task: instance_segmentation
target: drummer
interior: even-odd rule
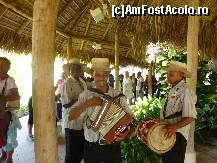
[[[120,143],[116,143],[109,145],[102,145],[106,142],[102,137],[98,131],[94,131],[91,127],[91,123],[90,118],[91,115],[95,109],[100,110],[102,103],[102,99],[91,91],[88,90],[81,93],[76,104],[72,108],[69,117],[70,121],[78,118],[83,120],[83,124],[85,140],[84,155],[84,162],[87,163],[121,163],[121,154]],[[115,90],[108,86],[107,80],[110,73],[109,62],[108,58],[92,58],[92,68],[94,71],[94,79],[96,88],[113,97],[120,95],[120,92]],[[120,99],[120,104],[128,113],[132,114],[127,103],[126,97],[122,96]],[[117,137],[118,142],[122,140],[130,133],[127,131]]]
[[[172,87],[169,92],[164,108],[161,112],[160,119],[169,123],[166,127],[165,136],[170,137],[174,134],[176,134],[176,141],[174,147],[168,152],[162,155],[164,163],[184,163],[185,157],[186,147],[190,131],[190,123],[196,119],[197,114],[195,106],[196,102],[196,95],[190,90],[186,84],[185,78],[191,78],[191,73],[187,69],[187,64],[176,61],[171,61],[167,68],[166,67],[167,73],[167,78]]]

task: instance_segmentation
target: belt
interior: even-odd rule
[[[115,146],[120,144],[121,143],[117,142],[111,144],[107,144],[105,140],[100,140],[96,142],[90,142],[86,140],[85,139],[85,143],[91,146]]]

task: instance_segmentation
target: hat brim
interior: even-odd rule
[[[191,78],[192,74],[192,73],[187,70],[180,67],[173,67],[169,66],[165,66],[164,65],[163,70],[168,71],[179,71],[185,74],[183,75],[187,78]]]

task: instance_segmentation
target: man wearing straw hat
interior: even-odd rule
[[[171,61],[169,65],[166,67],[167,73],[167,78],[172,87],[169,92],[165,105],[161,112],[160,117],[161,121],[166,121],[168,124],[165,129],[165,137],[170,137],[174,134],[176,134],[176,140],[175,144],[172,149],[168,152],[162,155],[164,163],[184,163],[185,157],[186,147],[190,131],[190,123],[195,120],[197,115],[195,106],[196,102],[196,96],[188,87],[185,82],[185,78],[191,78],[191,73],[187,69],[187,64],[176,61]]]
[[[70,107],[76,102],[78,98],[80,93],[87,89],[85,82],[80,78],[82,68],[81,67],[80,61],[78,58],[74,58],[70,60],[70,61],[67,65],[69,69],[70,74],[63,84],[61,91],[61,98],[62,104],[64,108],[63,114],[63,118],[65,131],[66,153],[65,159],[65,163],[72,163],[70,162],[76,163],[80,163],[83,157],[83,147],[84,139],[82,125],[83,121],[79,119],[69,122],[67,116],[68,116]]]
[[[85,163],[121,163],[121,154],[120,143],[116,143],[108,145],[102,145],[104,140],[102,136],[98,131],[94,131],[91,127],[91,116],[93,112],[101,109],[102,103],[103,101],[98,94],[90,90],[86,90],[80,95],[76,104],[72,107],[72,111],[70,112],[69,119],[72,120],[79,118],[83,119],[83,124],[85,140],[84,159]],[[112,97],[117,97],[121,93],[113,89],[114,88],[109,87],[107,81],[110,71],[108,58],[92,58],[92,68],[94,71],[94,78],[95,84],[97,89],[105,94],[109,95]],[[121,106],[124,109],[131,114],[132,114],[127,103],[125,96],[121,96],[119,100]],[[129,134],[129,130],[118,136],[116,140],[120,141]]]

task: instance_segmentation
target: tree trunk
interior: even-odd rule
[[[34,4],[33,15],[33,20],[32,43],[32,83],[33,87],[32,91],[33,95],[34,125],[35,131],[35,157],[36,163],[58,163],[58,154],[56,128],[55,121],[56,123],[56,118],[54,110],[55,107],[54,102],[54,61],[56,52],[55,51],[55,34],[57,7],[57,0],[35,0]]]

